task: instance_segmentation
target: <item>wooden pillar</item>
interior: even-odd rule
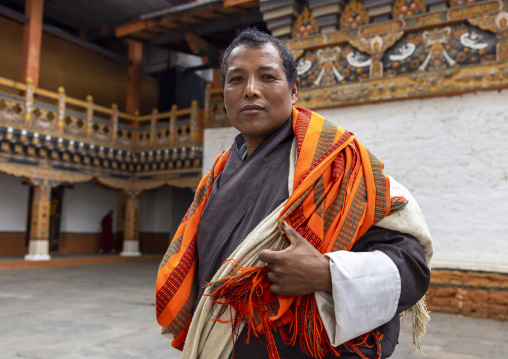
[[[25,256],[25,260],[50,260],[49,249],[49,233],[50,211],[51,186],[43,183],[42,185],[37,185],[34,187],[33,196],[30,227],[29,246],[28,254]]]
[[[120,256],[140,256],[141,254],[139,250],[139,237],[138,216],[139,206],[138,195],[141,194],[137,191],[128,191],[128,195],[126,203],[125,218],[125,224],[123,245],[123,249]]]
[[[31,78],[35,87],[38,87],[39,78],[40,58],[42,33],[43,17],[43,8],[44,0],[26,0],[25,5],[25,15],[29,18],[28,22],[24,25],[23,54],[22,59],[22,71],[21,78],[24,82],[27,78]]]
[[[134,114],[134,112],[140,110],[140,97],[141,75],[142,60],[143,44],[137,41],[131,40],[129,42],[129,58],[132,62],[128,69],[127,97],[126,100],[126,112],[130,114]]]

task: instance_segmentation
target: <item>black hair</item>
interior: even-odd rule
[[[289,86],[291,89],[297,78],[297,73],[295,60],[285,45],[278,39],[268,34],[258,30],[255,28],[248,28],[238,33],[224,53],[221,66],[221,80],[222,86],[224,89],[227,66],[227,61],[232,50],[239,46],[256,47],[260,47],[268,43],[270,43],[274,45],[278,51],[284,68]]]

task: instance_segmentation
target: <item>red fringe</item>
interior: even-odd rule
[[[220,280],[210,284],[211,288],[210,296],[213,303],[224,304],[224,311],[229,306],[235,311],[234,318],[225,321],[220,319],[221,314],[213,320],[223,323],[232,322],[233,338],[239,325],[242,320],[248,329],[247,343],[249,343],[251,331],[259,338],[254,320],[256,312],[262,319],[262,332],[266,337],[268,354],[270,359],[280,359],[275,342],[273,331],[279,330],[281,337],[286,345],[294,346],[298,337],[303,352],[312,357],[321,359],[329,353],[338,357],[343,347],[358,354],[361,359],[369,359],[359,351],[359,347],[376,348],[376,354],[375,359],[381,358],[381,350],[380,341],[383,335],[376,330],[352,340],[336,348],[331,345],[318,311],[313,295],[296,297],[291,308],[293,315],[290,322],[282,327],[271,322],[266,303],[274,303],[278,297],[269,291],[270,284],[266,276],[268,267],[252,267],[244,268],[234,261],[234,273]],[[372,334],[374,343],[369,345],[367,341]]]

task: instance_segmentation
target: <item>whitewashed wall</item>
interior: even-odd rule
[[[72,232],[95,233],[101,232],[101,220],[111,208],[114,212],[113,224],[116,223],[116,212],[118,200],[118,190],[109,189],[93,182],[86,182],[74,184],[72,189],[66,188],[64,194],[62,205],[61,232]],[[112,229],[115,230],[115,224]]]
[[[167,232],[174,234],[193,198],[193,193],[191,190],[165,186],[154,190],[145,192],[141,195],[139,205],[139,218],[140,232],[149,232],[156,233]]]
[[[424,213],[433,237],[435,250],[432,267],[500,271],[508,273],[508,90],[472,93],[459,96],[400,101],[335,109],[317,110],[326,118],[354,133],[362,143],[385,162],[385,170],[412,191]],[[214,157],[220,149],[228,147],[232,142],[234,130],[230,129],[209,129],[205,131],[205,169],[209,168]]]
[[[23,232],[26,230],[28,207],[29,185],[22,185],[22,179],[4,174],[0,172],[0,232]]]
[[[211,167],[217,155],[223,150],[230,147],[233,142],[235,137],[240,133],[233,127],[226,127],[224,128],[213,128],[204,130],[203,164],[203,174],[207,172]]]

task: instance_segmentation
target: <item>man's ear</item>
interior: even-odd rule
[[[299,94],[300,86],[298,79],[296,79],[291,89],[291,93],[292,105],[293,105],[297,102]]]

